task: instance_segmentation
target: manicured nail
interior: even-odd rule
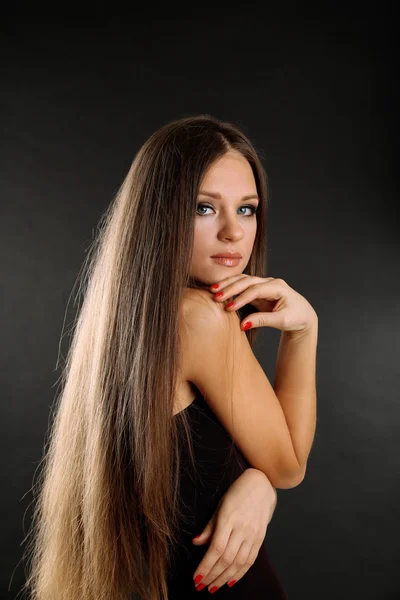
[[[233,580],[229,582],[228,581],[228,586],[231,587],[237,582],[237,580]]]
[[[222,291],[219,292],[215,294],[215,298],[217,298],[223,296],[224,292]]]
[[[252,327],[252,323],[250,322],[246,322],[243,327],[243,330],[246,330]]]
[[[233,301],[232,301],[226,305],[226,308],[229,308],[234,306],[235,302]]]
[[[217,586],[213,586],[209,591],[211,593],[213,593],[219,589]]]
[[[213,290],[218,288],[220,286],[218,285],[220,284],[216,283],[212,285],[211,284],[210,289],[214,289]]]
[[[205,584],[200,583],[195,589],[198,591],[200,591],[206,587]]]
[[[203,579],[203,575],[202,574],[198,574],[195,578],[194,580],[195,584],[197,584]]]

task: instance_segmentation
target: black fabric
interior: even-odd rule
[[[231,438],[205,400],[200,391],[196,389],[196,396],[192,404],[185,409],[192,427],[193,449],[197,473],[193,473],[183,425],[179,424],[180,430],[181,483],[180,488],[184,517],[181,529],[181,543],[178,550],[174,555],[174,561],[168,577],[169,600],[199,598],[199,594],[209,595],[208,586],[199,592],[195,588],[193,576],[196,569],[209,547],[209,543],[196,547],[192,542],[193,537],[201,532],[215,512],[221,499],[230,486],[245,469],[251,466],[233,442]],[[241,579],[230,588],[226,583],[215,592],[217,598],[256,600],[287,600],[287,594],[276,570],[272,564],[266,546],[266,536],[254,563]],[[179,419],[176,414],[174,418]]]

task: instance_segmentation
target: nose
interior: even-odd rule
[[[234,217],[227,215],[222,224],[219,231],[218,237],[222,240],[227,239],[236,241],[242,239],[243,235],[243,229],[238,220],[237,217]]]

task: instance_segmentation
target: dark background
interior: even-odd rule
[[[60,351],[64,357],[68,340],[65,332],[73,315],[71,292],[100,217],[121,184],[138,149],[154,131],[172,119],[206,112],[239,125],[262,153],[270,184],[268,227],[269,275],[281,277],[311,302],[320,318],[317,363],[318,418],[317,430],[304,482],[294,490],[278,490],[278,505],[267,534],[271,556],[291,600],[393,600],[400,597],[399,560],[399,410],[399,221],[396,213],[394,149],[395,19],[387,4],[325,3],[317,10],[306,3],[284,4],[281,12],[271,3],[221,10],[198,4],[188,16],[153,6],[114,18],[97,8],[85,14],[51,16],[46,13],[31,15],[21,7],[1,19],[1,285],[1,371],[2,475],[1,598],[15,598],[24,580],[21,558],[31,517],[30,493],[60,375],[56,360]],[[272,381],[280,332],[268,327],[259,334],[257,356]]]

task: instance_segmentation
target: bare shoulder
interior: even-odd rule
[[[203,289],[185,288],[183,293],[182,300],[182,306],[185,311],[193,311],[197,307],[210,306],[213,294],[209,290]]]
[[[185,288],[181,304],[181,314],[189,324],[193,325],[196,323],[204,323],[204,319],[211,319],[214,324],[218,322],[220,327],[225,327],[231,322],[235,322],[239,323],[239,317],[235,311],[225,311],[225,307],[229,300],[229,298],[223,302],[218,302],[214,300],[214,294],[206,289],[201,289]]]
[[[214,354],[218,355],[225,352],[225,347],[228,342],[233,346],[237,346],[240,338],[247,335],[240,330],[240,323],[238,314],[234,311],[226,311],[225,307],[229,299],[222,302],[215,301],[213,293],[205,289],[185,288],[180,307],[179,330],[182,353],[182,375],[188,381],[197,385],[195,372],[205,356],[211,361]]]

